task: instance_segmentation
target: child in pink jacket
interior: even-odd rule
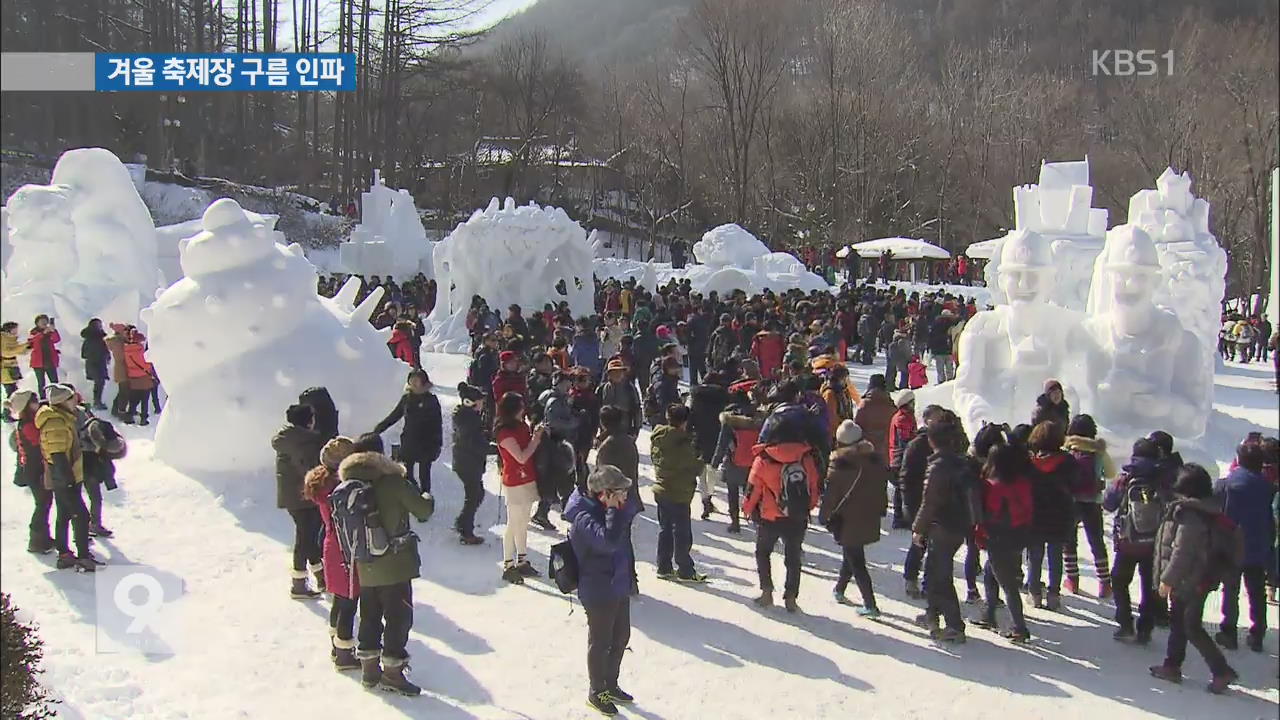
[[[909,388],[913,390],[918,389],[924,386],[928,383],[927,376],[927,367],[920,360],[919,355],[913,355],[907,366]]]

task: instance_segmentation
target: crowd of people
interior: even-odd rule
[[[955,377],[957,337],[978,308],[972,300],[940,291],[923,293],[847,284],[837,293],[696,294],[685,280],[650,291],[631,281],[597,283],[595,314],[575,318],[565,303],[496,312],[477,296],[466,318],[473,354],[452,415],[452,466],[465,491],[454,525],[460,545],[483,546],[474,524],[489,456],[496,456],[505,518],[498,577],[515,586],[541,574],[528,557],[529,529],[558,533],[552,510],[567,524],[572,570],[551,566],[556,584],[576,590],[588,617],[588,705],[609,717],[633,698],[618,685],[630,628],[630,599],[641,592],[631,525],[646,508],[640,496],[639,434],[649,427],[657,580],[697,585],[709,581],[693,561],[695,498],[703,522],[723,513],[728,534],[753,527],[761,609],[778,600],[772,560],[780,541],[784,575],[779,599],[787,612],[800,613],[803,544],[814,521],[831,533],[843,554],[832,597],[845,606],[851,579],[859,589],[858,615],[874,620],[881,612],[865,554],[886,520],[912,537],[903,562],[903,591],[923,606],[916,622],[939,643],[965,643],[969,624],[998,631],[1015,643],[1033,639],[1022,603],[1058,611],[1064,594],[1083,594],[1077,538],[1083,524],[1097,580],[1095,597],[1114,601],[1117,641],[1147,645],[1158,627],[1169,627],[1164,659],[1150,673],[1179,683],[1189,641],[1206,660],[1215,694],[1238,679],[1222,651],[1237,649],[1241,585],[1250,602],[1245,646],[1260,652],[1266,629],[1266,596],[1276,593],[1277,441],[1254,433],[1243,439],[1225,478],[1180,458],[1172,437],[1158,429],[1134,443],[1127,462],[1116,468],[1090,414],[1071,411],[1061,384],[1049,377],[1025,424],[988,424],[969,437],[955,413],[934,404],[917,409],[914,391],[926,383]],[[295,526],[290,596],[302,600],[330,594],[330,654],[337,670],[360,670],[363,684],[415,696],[421,689],[406,677],[413,581],[421,567],[410,515],[424,522],[435,512],[431,467],[444,449],[442,410],[418,350],[435,285],[417,278],[398,286],[390,279],[376,322],[395,328],[389,350],[412,366],[402,398],[375,427],[355,438],[339,435],[338,410],[324,387],[304,391],[275,436],[277,501]],[[43,315],[24,342],[11,322],[3,326],[4,380],[19,447],[20,474],[34,496],[31,552],[58,551],[58,566],[93,570],[90,535],[104,536],[99,485],[113,486],[112,463],[125,449],[109,423],[95,417],[106,379],[123,385],[111,411],[126,423],[145,411],[156,382],[138,329],[114,324],[108,337],[95,319],[82,333],[82,354],[94,386],[90,402],[58,380],[57,330]],[[1206,596],[1221,586],[1224,599],[1220,630],[1210,638],[1201,624]],[[41,392],[17,391],[17,356],[30,351]],[[848,367],[881,363],[886,368],[857,389]],[[963,546],[965,597],[957,594],[953,562]],[[399,423],[401,441],[386,449],[380,435]],[[336,294],[341,277],[321,280],[321,294]],[[1130,588],[1135,572],[1141,577],[1136,614]],[[49,505],[57,506],[56,532],[49,538]],[[1103,513],[1113,515],[1110,558]],[[720,483],[726,488],[727,508],[716,507]]]

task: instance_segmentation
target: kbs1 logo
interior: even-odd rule
[[[1171,76],[1174,72],[1174,50],[1169,50],[1163,53],[1148,49],[1140,50],[1114,49],[1092,50],[1092,76],[1103,76],[1127,77],[1138,76],[1155,76],[1161,74]]]

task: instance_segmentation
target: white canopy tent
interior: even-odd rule
[[[968,258],[988,260],[995,254],[1003,237],[976,242],[969,245],[966,249],[964,253]]]

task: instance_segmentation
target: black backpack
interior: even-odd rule
[[[804,465],[804,460],[810,455],[807,453],[794,462],[782,464],[780,469],[781,487],[781,492],[778,500],[779,508],[788,518],[806,518],[810,512],[811,497],[807,471]]]
[[[1144,478],[1132,478],[1125,487],[1117,519],[1119,526],[1118,540],[1130,552],[1144,552],[1149,553],[1154,549],[1156,536],[1167,510],[1168,499],[1155,481]]]
[[[564,594],[571,594],[577,589],[579,580],[579,570],[578,561],[570,541],[566,540],[551,546],[549,554],[548,576],[552,578],[557,588]]]

